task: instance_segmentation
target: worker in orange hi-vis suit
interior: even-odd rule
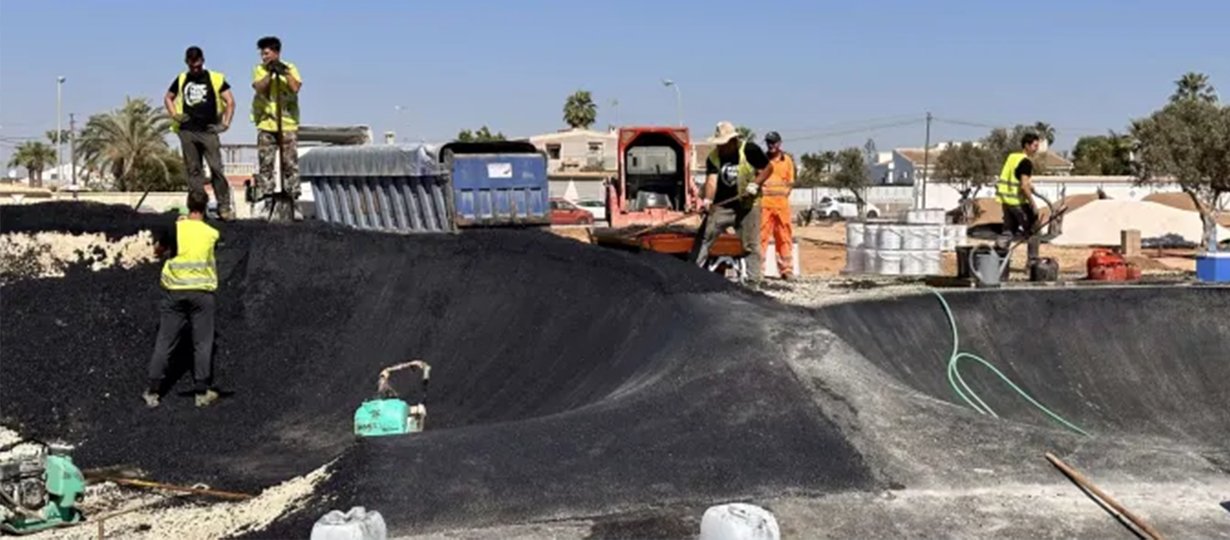
[[[761,244],[761,251],[764,257],[771,256],[767,251],[769,242],[772,238],[776,247],[778,268],[782,279],[788,280],[793,278],[792,273],[792,235],[791,212],[789,197],[795,178],[795,168],[792,157],[781,149],[781,136],[776,132],[769,132],[765,138],[766,146],[772,172],[764,184],[762,201]]]

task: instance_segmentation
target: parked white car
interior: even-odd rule
[[[853,219],[858,217],[858,206],[855,198],[851,196],[839,196],[835,197],[825,196],[810,208],[802,212],[801,219],[805,224],[815,220],[828,219]],[[866,218],[875,218],[881,215],[880,209],[872,204],[868,203],[864,205]]]
[[[604,221],[606,220],[606,204],[604,200],[590,199],[583,199],[576,202],[577,206],[578,206],[592,214],[595,222]]]

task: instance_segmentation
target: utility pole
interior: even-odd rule
[[[926,112],[926,131],[924,149],[924,164],[921,193],[921,208],[926,208],[926,196],[927,182],[929,174],[929,156],[930,138],[931,124],[933,118],[931,112]]]
[[[74,200],[78,198],[78,194],[76,178],[75,153],[75,114],[70,112],[69,115],[70,120],[69,141],[70,182],[72,187],[73,195]]]
[[[664,86],[673,88],[676,96],[676,106],[679,126],[684,126],[681,91],[679,85],[670,79],[664,79],[662,82]]]
[[[56,168],[57,181],[62,181],[62,177],[59,176],[62,174],[62,160],[61,156],[62,152],[62,86],[66,79],[64,76],[57,76],[57,113],[56,132],[55,139],[56,147],[57,169]]]

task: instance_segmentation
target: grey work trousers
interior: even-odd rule
[[[223,209],[232,209],[232,199],[230,186],[226,178],[220,154],[220,140],[219,135],[215,133],[181,130],[179,135],[190,191],[204,191],[205,181],[204,170],[202,164],[202,156],[210,168],[210,181],[213,188],[219,211]]]
[[[185,325],[190,324],[192,337],[194,390],[199,394],[212,386],[215,331],[215,293],[203,291],[169,291],[164,289],[162,298],[159,303],[160,322],[154,351],[148,367],[149,390],[156,393],[160,388],[169,365],[171,354],[177,347]]]
[[[759,281],[763,277],[760,247],[761,207],[757,204],[749,208],[742,206],[734,208],[717,206],[713,207],[702,223],[693,246],[692,260],[699,266],[704,267],[713,245],[727,227],[734,226],[737,230],[745,256],[744,261],[747,266],[748,276],[752,281]]]

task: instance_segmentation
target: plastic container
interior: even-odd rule
[[[863,272],[868,273],[878,273],[878,259],[879,261],[878,250],[868,248],[862,248]]]
[[[943,227],[935,225],[925,225],[919,227],[922,240],[922,244],[920,249],[932,251],[937,251],[942,249],[942,241]]]
[[[902,240],[901,249],[909,251],[921,250],[925,241],[922,226],[918,225],[906,225],[900,227],[902,234]]]
[[[912,209],[907,211],[906,216],[906,222],[913,224],[943,224],[945,220],[945,212],[943,209],[932,208],[928,209]]]
[[[898,225],[885,224],[878,227],[878,241],[876,246],[878,250],[885,251],[898,250],[902,249],[902,245],[903,239],[902,234],[905,228]]]
[[[846,265],[842,272],[855,274],[865,272],[865,256],[863,248],[851,248],[847,247],[846,254]]]
[[[1196,256],[1196,269],[1197,279],[1203,282],[1214,283],[1230,283],[1230,252],[1207,252]]]
[[[923,271],[924,275],[940,275],[942,270],[941,259],[941,253],[938,251],[925,251],[923,254]]]
[[[902,266],[903,252],[899,251],[879,251],[877,254],[877,269],[879,274],[884,275],[900,275],[902,271]]]
[[[701,522],[699,540],[780,540],[781,536],[778,524],[773,514],[758,506],[740,503],[712,506],[704,512]]]
[[[871,223],[869,222],[864,224],[863,231],[864,229],[864,248],[875,249],[878,247],[878,239],[879,229],[881,225],[877,223]]]
[[[865,246],[865,225],[861,222],[848,222],[846,226],[846,243],[848,248],[860,248]]]
[[[910,251],[901,251],[900,273],[903,275],[914,276],[924,275],[924,270],[925,256],[923,251],[919,250],[912,250]]]
[[[387,540],[387,527],[380,513],[376,511],[368,511],[362,507],[353,507],[344,514],[337,510],[331,511],[320,518],[314,525],[311,532],[310,540]]]

